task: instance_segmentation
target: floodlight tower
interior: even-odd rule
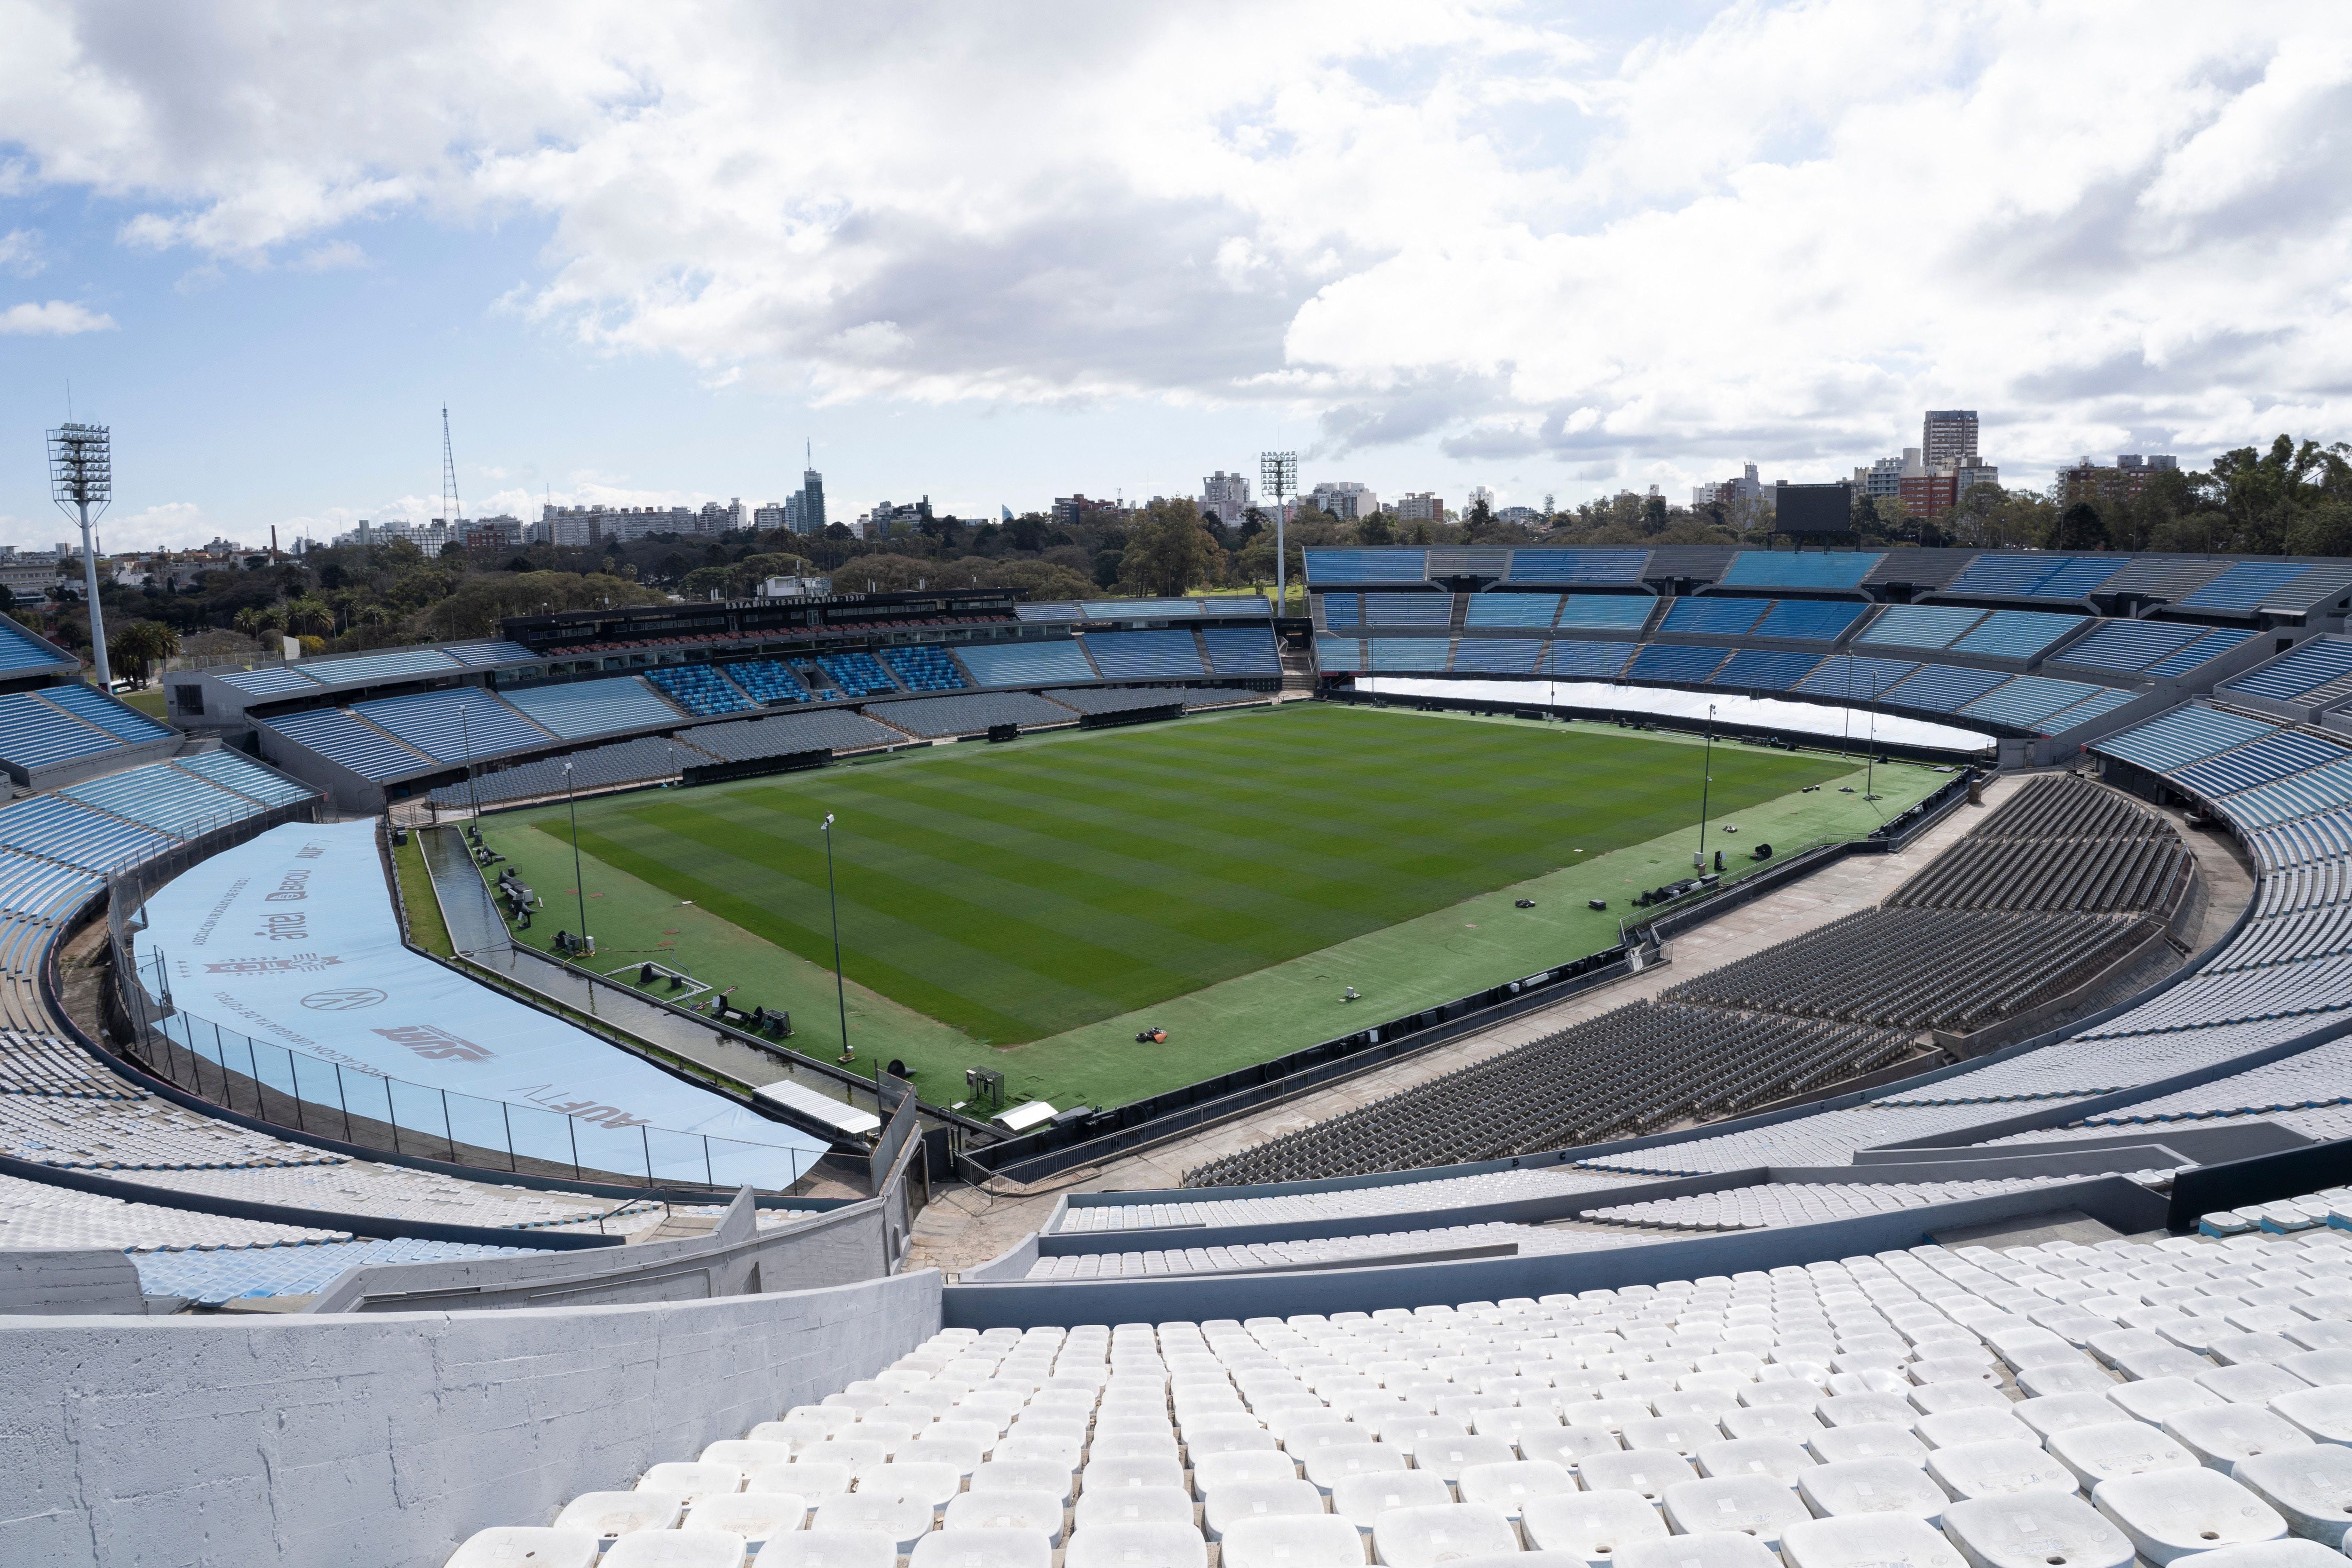
[[[54,499],[60,509],[78,515],[81,534],[86,598],[96,671],[101,687],[110,686],[110,672],[101,614],[92,533],[93,519],[106,509],[111,499],[110,434],[108,426],[69,422],[47,433]]]
[[[1286,613],[1286,551],[1284,528],[1286,499],[1296,494],[1298,471],[1297,457],[1295,451],[1261,453],[1261,493],[1274,496],[1277,540],[1277,616]]]
[[[442,412],[444,426],[444,460],[442,482],[446,526],[455,531],[458,522],[459,500],[450,434],[448,412],[445,403]]]

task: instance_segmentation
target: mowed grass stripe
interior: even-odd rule
[[[832,960],[820,818],[836,813],[845,968],[865,986],[1000,1045],[1036,1038],[1162,1002],[1410,919],[1605,850],[1654,837],[1696,816],[1701,756],[1690,748],[1601,731],[1523,729],[1319,706],[980,752],[976,747],[749,784],[619,800],[583,810],[583,848],[820,965]],[[1726,812],[1836,773],[1829,761],[1717,749],[1714,798]],[[567,839],[561,816],[537,825]]]

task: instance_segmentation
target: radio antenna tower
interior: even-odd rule
[[[86,597],[95,669],[101,688],[110,687],[110,669],[100,602],[92,524],[95,516],[103,512],[111,500],[110,432],[108,426],[70,421],[47,433],[53,499],[69,516],[78,515],[80,528]]]
[[[1279,616],[1286,614],[1286,549],[1284,528],[1286,508],[1283,502],[1297,492],[1298,469],[1297,452],[1292,451],[1261,453],[1261,494],[1274,497],[1277,541],[1277,595],[1276,614]]]
[[[444,458],[442,482],[444,514],[446,526],[454,531],[459,517],[459,502],[449,424],[448,411],[445,404],[442,410],[444,427]]]

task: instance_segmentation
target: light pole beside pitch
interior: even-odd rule
[[[110,434],[108,426],[69,422],[47,433],[53,499],[61,509],[78,515],[80,529],[86,599],[94,664],[101,689],[110,688],[110,669],[100,603],[92,530],[93,518],[111,502]]]
[[[1712,721],[1716,711],[1716,705],[1712,703],[1707,706],[1703,759],[1702,796],[1702,815],[1697,848],[1694,856],[1694,868],[1703,872],[1705,868],[1706,831],[1711,776]]]

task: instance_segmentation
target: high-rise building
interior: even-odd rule
[[[1979,452],[1979,417],[1975,409],[1927,410],[1923,423],[1923,438],[1920,449],[1927,473],[1952,473],[1963,460],[1975,458]]]
[[[762,531],[772,531],[788,527],[786,503],[772,501],[753,510],[754,527]]]
[[[826,528],[825,506],[822,475],[812,467],[804,469],[803,489],[801,493],[802,513],[801,521],[793,527],[793,531],[806,533],[822,533]]]
[[[1971,457],[1959,463],[1951,472],[1956,483],[1956,498],[1964,496],[1976,485],[1984,484],[1998,485],[1999,468],[1979,457]]]
[[[1246,477],[1238,473],[1229,474],[1220,470],[1203,479],[1200,510],[1204,515],[1213,516],[1226,527],[1236,527],[1242,523],[1251,505],[1250,483]]]
[[[1446,510],[1435,492],[1408,492],[1394,503],[1395,513],[1400,521],[1413,521],[1444,522]]]
[[[1328,514],[1343,520],[1351,521],[1369,516],[1379,509],[1377,495],[1359,481],[1324,481],[1312,486],[1308,497],[1318,508]]]

